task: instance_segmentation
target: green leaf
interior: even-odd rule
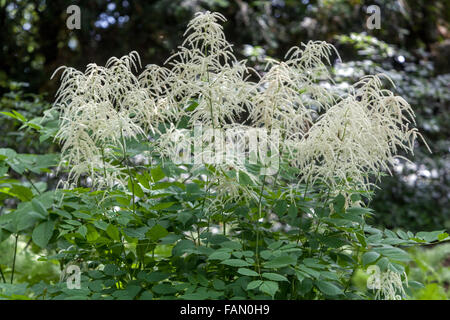
[[[123,233],[127,236],[133,238],[142,239],[140,240],[145,239],[146,235],[146,231],[147,233],[149,230],[149,228],[145,226],[137,228],[125,228],[123,229]]]
[[[270,261],[266,262],[264,265],[264,267],[269,268],[280,268],[285,267],[289,265],[294,265],[297,263],[297,259],[290,256],[279,256]]]
[[[417,238],[419,238],[423,239],[428,242],[430,242],[438,240],[438,236],[444,232],[444,230],[440,230],[442,231],[423,232],[418,232],[416,235]]]
[[[168,279],[170,276],[170,274],[162,272],[156,271],[154,271],[149,274],[145,273],[145,280],[151,282],[159,282],[163,280]]]
[[[68,224],[76,226],[80,226],[82,225],[79,221],[75,220],[71,220],[72,219],[68,220],[63,221]]]
[[[410,287],[417,290],[417,289],[421,289],[425,287],[422,283],[415,281],[408,281],[408,287]]]
[[[263,273],[262,276],[263,277],[270,280],[277,281],[288,281],[288,280],[285,276],[275,273]]]
[[[247,286],[247,290],[250,290],[258,288],[263,282],[262,280],[254,280],[256,281],[251,281]]]
[[[409,238],[409,237],[406,232],[402,231],[403,230],[398,230],[397,233],[401,239],[402,238],[404,240],[408,240]]]
[[[169,233],[165,228],[158,224],[157,224],[151,228],[147,233],[151,240],[156,241],[168,235]]]
[[[150,291],[146,291],[142,293],[140,297],[140,300],[153,300],[153,295]]]
[[[207,258],[210,260],[225,260],[230,258],[230,253],[222,251],[215,251]]]
[[[304,272],[305,276],[311,278],[309,277],[319,278],[320,276],[320,272],[308,267],[303,264],[299,264],[301,265],[298,265],[298,269],[300,269],[300,271]]]
[[[0,112],[0,114],[3,114],[10,117],[20,121],[21,122],[25,122],[28,120],[25,117],[18,112],[14,110],[13,109],[11,114],[11,112]]]
[[[224,290],[225,288],[225,282],[219,279],[214,279],[213,282],[213,287],[217,290]]]
[[[239,250],[243,248],[242,247],[241,243],[240,243],[236,241],[225,241],[220,244],[223,248],[227,248],[235,250]]]
[[[151,210],[157,210],[157,211],[169,208],[170,207],[175,203],[173,202],[163,202],[159,203],[149,208]]]
[[[307,293],[312,290],[313,285],[313,281],[311,279],[307,278],[306,278],[302,280],[301,283],[299,290],[299,292],[302,296],[303,295]]]
[[[22,201],[29,201],[33,198],[33,194],[31,190],[28,188],[21,185],[13,185],[9,191],[11,193],[17,196],[18,199]]]
[[[185,224],[194,216],[192,212],[188,211],[178,212],[176,220],[180,221],[183,225],[187,225]]]
[[[260,275],[256,272],[250,269],[246,268],[239,268],[237,272],[240,274],[247,276],[258,276]]]
[[[351,207],[347,209],[346,212],[349,213],[356,215],[372,215],[372,212],[373,210],[369,208],[359,207]]]
[[[344,210],[345,203],[346,201],[345,197],[341,194],[340,194],[334,198],[333,203],[335,211],[340,213],[341,212]]]
[[[438,238],[439,241],[441,241],[449,237],[449,234],[445,232],[440,234],[439,234],[437,238]]]
[[[175,256],[180,256],[185,253],[187,249],[191,249],[195,248],[195,245],[193,241],[189,240],[181,240],[173,247],[172,251],[172,255]]]
[[[380,254],[377,252],[371,251],[363,254],[362,259],[363,266],[365,266],[374,262],[380,257]]]
[[[87,234],[87,229],[86,227],[82,225],[82,227],[81,225],[78,229],[78,233],[82,235],[85,239]]]
[[[33,209],[38,213],[44,218],[45,218],[48,216],[48,212],[40,201],[35,198],[31,201]]]
[[[12,233],[8,231],[1,228],[0,229],[0,243],[9,238],[11,234]]]
[[[162,169],[159,166],[155,168],[152,168],[150,173],[152,178],[153,183],[154,182],[157,182],[164,178],[165,176],[165,175]]]
[[[83,219],[87,220],[93,218],[90,215],[82,212],[75,211],[71,213],[74,217],[81,219]]]
[[[221,264],[223,264],[235,267],[241,267],[250,266],[251,264],[244,260],[238,259],[229,259],[221,262]]]
[[[239,182],[240,184],[245,186],[249,186],[253,185],[253,183],[251,179],[245,172],[241,171],[239,171]]]
[[[99,238],[99,235],[97,231],[94,227],[90,226],[88,226],[88,232],[86,236],[86,240],[89,242],[93,242]]]
[[[140,198],[143,198],[145,195],[142,189],[138,183],[133,179],[130,178],[128,181],[128,187],[129,191],[131,191],[136,196]]]
[[[272,297],[273,297],[278,290],[279,289],[278,284],[277,282],[271,281],[263,281],[263,282],[259,288],[261,291],[268,294]]]
[[[278,202],[277,200],[275,207],[274,205],[273,211],[279,216],[283,215],[287,210],[287,204],[286,200],[279,200]]]
[[[33,242],[37,245],[42,248],[45,248],[50,240],[53,234],[55,223],[55,222],[50,220],[41,223],[33,230],[32,237]]]
[[[140,174],[136,175],[136,177],[140,184],[147,189],[151,189],[150,188],[149,180],[150,178],[147,172],[142,173],[144,174]]]
[[[390,259],[397,261],[407,262],[411,260],[411,259],[408,253],[401,249],[394,247],[380,247],[378,248],[373,248],[372,250]]]
[[[331,296],[333,296],[338,295],[343,293],[343,291],[338,287],[334,284],[330,282],[326,281],[319,280],[315,282],[316,285],[319,290],[326,295]]]
[[[288,211],[288,213],[289,217],[293,218],[297,217],[298,213],[298,210],[296,206],[294,205],[290,205]]]
[[[160,294],[173,294],[177,292],[173,285],[165,283],[161,283],[152,287],[152,289],[155,293]]]
[[[120,235],[119,231],[117,227],[111,224],[110,223],[106,229],[106,232],[109,237],[114,240],[120,241]]]
[[[357,238],[359,242],[360,242],[363,247],[367,247],[367,245],[365,237],[362,233],[357,232],[356,235]]]
[[[93,222],[93,225],[98,228],[102,230],[106,231],[108,226],[109,226],[109,224],[103,221],[97,220]]]
[[[376,265],[379,267],[381,272],[383,272],[387,270],[388,266],[390,263],[389,259],[385,257],[382,258],[378,261],[377,261]]]

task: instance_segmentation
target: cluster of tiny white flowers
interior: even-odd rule
[[[304,133],[307,129],[308,124],[312,123],[311,109],[305,107],[303,96],[298,94],[300,87],[292,79],[293,75],[291,69],[286,63],[273,61],[270,69],[262,78],[259,84],[261,91],[254,97],[250,113],[250,117],[257,127],[263,127],[271,131],[274,127],[283,131],[284,135],[295,133]]]
[[[59,114],[60,120],[59,129],[55,137],[63,144],[61,152],[62,156],[60,166],[67,165],[70,169],[67,185],[78,180],[82,174],[87,174],[91,179],[93,187],[109,187],[126,184],[126,178],[120,171],[119,167],[111,163],[115,150],[126,150],[125,139],[135,138],[149,131],[154,132],[158,131],[158,125],[170,116],[170,112],[164,109],[164,101],[155,99],[156,95],[164,91],[164,82],[153,82],[149,85],[148,80],[162,79],[165,75],[163,69],[147,67],[145,71],[139,78],[134,75],[133,68],[136,72],[140,61],[139,55],[134,51],[121,58],[111,57],[104,67],[89,63],[84,73],[69,67],[62,67],[57,69],[54,74],[63,69],[60,87],[53,107]]]
[[[293,147],[294,153],[293,162],[307,171],[301,178],[305,181],[314,182],[320,179],[333,190],[340,188],[347,189],[354,187],[366,190],[370,189],[373,185],[369,180],[370,176],[384,170],[389,172],[389,165],[393,163],[398,156],[399,148],[412,153],[416,137],[421,134],[409,124],[414,120],[414,115],[410,106],[403,98],[396,96],[390,91],[382,88],[382,83],[379,76],[369,76],[362,79],[351,88],[348,94],[321,116],[316,121],[305,136],[299,141],[290,142]]]
[[[60,113],[61,124],[57,136],[63,143],[62,162],[70,166],[70,179],[77,180],[82,173],[88,173],[96,181],[108,181],[107,185],[114,184],[113,180],[120,180],[119,170],[106,160],[114,156],[105,150],[124,149],[125,138],[157,133],[160,137],[153,141],[162,157],[179,158],[192,151],[188,145],[199,143],[190,131],[198,125],[236,132],[257,128],[281,131],[280,151],[292,165],[301,169],[302,174],[297,182],[314,184],[320,181],[326,184],[330,190],[369,189],[373,187],[370,177],[383,170],[389,172],[389,166],[398,156],[400,149],[412,153],[415,139],[421,135],[414,126],[414,113],[406,101],[383,88],[382,76],[365,77],[349,88],[346,95],[339,96],[320,85],[319,81],[332,81],[328,68],[333,54],[340,58],[332,44],[320,41],[311,41],[288,51],[285,61],[269,60],[265,73],[256,84],[249,79],[252,70],[234,56],[231,44],[227,42],[221,24],[226,19],[219,13],[204,12],[196,14],[187,27],[184,41],[177,52],[166,61],[167,67],[149,65],[138,77],[132,72],[140,58],[135,52],[119,59],[112,57],[104,67],[90,64],[84,74],[69,67],[65,69],[55,106]],[[224,145],[219,149],[215,140],[208,137],[201,141],[202,151],[194,156],[202,159],[211,153],[223,159],[223,163],[213,163],[218,175],[209,182],[217,180],[220,175],[230,169],[245,172],[253,182],[259,178],[251,173],[239,157],[230,157],[226,151],[230,147],[242,147],[237,145]],[[243,191],[238,179],[230,178],[240,188],[234,189],[227,179],[220,190],[232,194]],[[236,120],[245,111],[249,112],[250,127],[238,124]],[[188,126],[182,130],[176,125],[183,117],[188,120]],[[114,178],[101,177],[105,174]],[[162,124],[166,130],[159,130]]]
[[[222,28],[218,21],[226,21],[220,13],[197,13],[189,24],[185,34],[186,38],[178,52],[169,58],[166,63],[171,66],[171,74],[173,85],[169,96],[176,105],[189,106],[191,101],[195,98],[198,104],[193,111],[189,112],[189,120],[191,124],[199,122],[218,128],[223,127],[227,121],[234,122],[235,116],[244,110],[249,102],[249,92],[253,89],[253,85],[246,81],[248,76],[248,69],[243,62],[237,61],[232,51],[232,46],[226,40]]]
[[[403,299],[406,295],[403,285],[402,275],[396,272],[390,271],[392,270],[387,270],[387,271],[380,273],[379,288],[376,290],[375,299],[394,300],[399,300]],[[406,273],[404,273],[405,283],[407,283],[407,278]]]

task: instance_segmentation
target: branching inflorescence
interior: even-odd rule
[[[237,61],[219,23],[226,21],[222,14],[206,12],[196,14],[186,30],[184,42],[176,53],[166,61],[167,68],[149,64],[139,76],[135,75],[140,60],[136,51],[119,59],[111,58],[104,68],[90,63],[84,73],[65,66],[54,107],[60,114],[60,127],[56,137],[63,143],[61,164],[70,167],[69,181],[77,181],[82,174],[88,174],[97,187],[108,187],[126,182],[112,150],[126,149],[125,139],[153,136],[159,138],[150,140],[157,146],[161,156],[176,156],[174,149],[181,141],[195,143],[194,135],[188,133],[196,126],[238,132],[257,128],[269,131],[278,130],[281,134],[278,146],[287,163],[298,168],[301,174],[296,183],[314,184],[320,181],[331,190],[343,192],[356,189],[369,191],[374,185],[370,178],[382,171],[389,171],[389,167],[401,150],[413,153],[415,139],[421,135],[414,126],[414,113],[406,100],[383,88],[383,78],[390,80],[386,75],[367,76],[351,87],[344,96],[337,96],[318,83],[322,81],[332,81],[328,66],[332,64],[331,58],[335,55],[340,59],[334,47],[326,42],[312,41],[293,48],[286,55],[286,61],[268,60],[266,72],[257,83],[248,80],[253,70],[247,67],[245,61]],[[239,158],[223,155],[224,163],[216,163],[208,183],[222,183],[221,192],[233,195],[252,194],[249,189],[242,186],[237,179],[222,176],[229,169],[244,172],[256,184],[259,178],[249,171]],[[204,153],[212,152],[207,145],[217,143],[213,138],[203,143],[205,148],[194,159],[203,158]],[[238,119],[244,112],[248,112],[247,126],[239,123]],[[188,118],[188,127],[181,129],[177,125],[183,117]],[[218,153],[226,153],[227,147],[213,149]],[[258,143],[272,143],[267,139]]]
[[[137,76],[141,60],[135,51],[124,57],[109,59],[105,67],[90,63],[84,73],[65,66],[53,110],[59,114],[59,129],[55,138],[62,143],[60,168],[66,166],[70,169],[65,185],[72,188],[83,175],[89,177],[95,190],[136,185],[131,173],[132,160],[127,159],[127,141],[134,140],[143,142],[161,158],[170,158],[174,164],[190,164],[190,178],[202,178],[207,173],[204,185],[208,200],[203,200],[202,209],[210,213],[216,210],[225,215],[228,205],[252,201],[259,204],[258,221],[261,216],[263,195],[267,180],[250,169],[244,158],[249,157],[261,165],[266,154],[301,173],[297,176],[293,175],[283,191],[292,195],[299,184],[325,189],[330,193],[350,194],[355,190],[369,191],[374,187],[373,177],[378,177],[381,171],[390,172],[390,166],[401,152],[413,153],[416,138],[421,136],[414,126],[414,112],[406,101],[383,87],[383,80],[393,83],[386,75],[366,76],[349,88],[345,95],[339,96],[323,86],[321,82],[333,82],[329,69],[333,56],[340,58],[333,45],[320,41],[310,41],[288,51],[284,61],[268,60],[266,71],[261,77],[243,61],[237,61],[220,25],[225,19],[220,13],[196,13],[186,30],[185,39],[177,52],[167,60],[166,66],[149,65]],[[384,273],[383,284],[376,297],[397,298],[402,284],[401,276],[393,273]],[[249,81],[253,72],[259,82]],[[249,114],[244,125],[241,117],[245,113]],[[133,211],[135,213],[135,199],[133,190]],[[240,149],[243,153],[229,153]],[[276,174],[269,170],[262,174]],[[200,128],[203,135],[197,135]]]

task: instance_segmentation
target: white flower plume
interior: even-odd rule
[[[243,148],[249,155],[249,149],[240,142],[249,130],[263,129],[282,133],[280,143],[262,137],[258,143],[279,145],[280,159],[300,169],[302,176],[288,184],[300,182],[308,184],[323,182],[333,191],[356,189],[369,190],[374,186],[371,177],[378,176],[380,171],[389,171],[389,167],[402,151],[412,153],[417,137],[423,138],[414,126],[414,112],[406,101],[383,87],[383,79],[391,80],[383,75],[368,76],[351,86],[347,94],[340,96],[322,86],[320,82],[332,82],[329,68],[335,55],[340,60],[339,54],[331,44],[321,41],[310,41],[288,51],[284,61],[269,60],[265,74],[255,83],[249,80],[251,72],[257,72],[247,67],[245,61],[237,61],[230,44],[226,39],[221,24],[226,20],[220,13],[198,12],[187,26],[183,42],[176,53],[167,60],[166,66],[148,65],[140,75],[134,75],[141,63],[138,54],[133,52],[123,58],[110,58],[104,68],[90,63],[85,72],[65,67],[53,109],[60,113],[60,125],[56,138],[63,143],[61,165],[69,165],[69,180],[77,180],[83,174],[90,175],[95,185],[109,186],[126,183],[123,177],[124,168],[114,165],[115,150],[126,150],[125,139],[153,136],[158,138],[151,140],[162,157],[177,158],[191,156],[191,144],[202,144],[200,153],[194,154],[194,170],[205,163],[197,161],[213,154],[224,161],[211,164],[216,170],[209,182],[224,185],[217,191],[231,194],[237,199],[239,193],[253,197],[249,189],[243,189],[238,180],[222,173],[231,171],[244,173],[257,185],[260,177],[249,171],[240,156],[229,156],[229,148]],[[230,140],[218,148],[218,140],[207,135],[198,140],[192,133],[197,125],[234,134],[240,139]],[[238,118],[248,111],[248,125],[239,124]],[[180,125],[181,120],[187,120],[187,124]]]

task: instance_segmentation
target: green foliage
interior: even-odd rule
[[[409,295],[410,299],[419,300],[448,300],[450,296],[449,286],[450,280],[449,252],[450,246],[448,243],[444,243],[429,247],[425,246],[408,250],[411,260],[406,264],[406,269],[408,280],[408,286],[406,289]],[[366,285],[369,275],[364,269],[360,269],[354,274],[352,283],[362,291],[367,291]]]
[[[411,252],[412,260],[408,274],[410,280],[424,284],[415,290],[412,296],[416,299],[427,300],[448,300],[450,297],[449,283],[450,285],[450,263],[449,259],[450,253],[450,244],[446,243],[428,248],[416,248]]]
[[[1,140],[0,147],[5,148],[14,148],[16,151],[24,153],[38,153],[42,154],[51,150],[52,144],[48,142],[44,142],[43,139],[39,140],[39,136],[35,131],[41,129],[40,118],[44,110],[49,109],[49,103],[45,101],[43,96],[38,94],[26,93],[27,83],[19,83],[8,79],[2,81],[0,75],[0,91],[5,91],[0,100],[0,127],[4,133]]]
[[[402,274],[412,258],[403,248],[420,244],[448,240],[448,235],[440,231],[431,233],[394,232],[370,227],[368,222],[373,214],[370,209],[359,207],[345,207],[340,195],[330,201],[330,206],[323,207],[324,200],[319,194],[305,198],[301,193],[289,196],[273,192],[264,192],[262,197],[266,214],[262,222],[255,223],[259,203],[236,203],[227,209],[227,215],[211,215],[202,209],[205,182],[197,180],[181,185],[181,174],[189,170],[164,166],[147,165],[144,169],[155,173],[144,178],[141,174],[145,167],[131,169],[133,179],[144,181],[140,185],[143,195],[136,200],[134,211],[131,190],[94,191],[84,188],[60,191],[51,190],[41,193],[31,189],[27,192],[32,198],[24,197],[17,207],[0,216],[0,232],[4,235],[2,245],[7,245],[9,249],[3,256],[11,256],[13,235],[20,234],[21,243],[30,242],[27,250],[21,245],[18,253],[23,255],[31,249],[39,253],[41,262],[31,264],[42,270],[27,278],[22,277],[26,263],[22,260],[17,261],[16,281],[14,286],[2,285],[2,296],[14,299],[24,298],[41,299],[296,299],[372,299],[374,294],[352,284],[351,279],[355,271],[376,264],[383,270],[391,269]],[[62,271],[71,263],[81,266],[81,289],[67,289],[65,281],[60,282],[44,270],[57,261]],[[11,276],[11,263],[10,259],[0,263],[5,277]],[[433,289],[427,283],[421,294],[424,298]],[[313,214],[312,208],[321,208],[321,215]],[[282,223],[284,229],[274,229],[275,223]],[[170,177],[172,182],[158,182]]]

